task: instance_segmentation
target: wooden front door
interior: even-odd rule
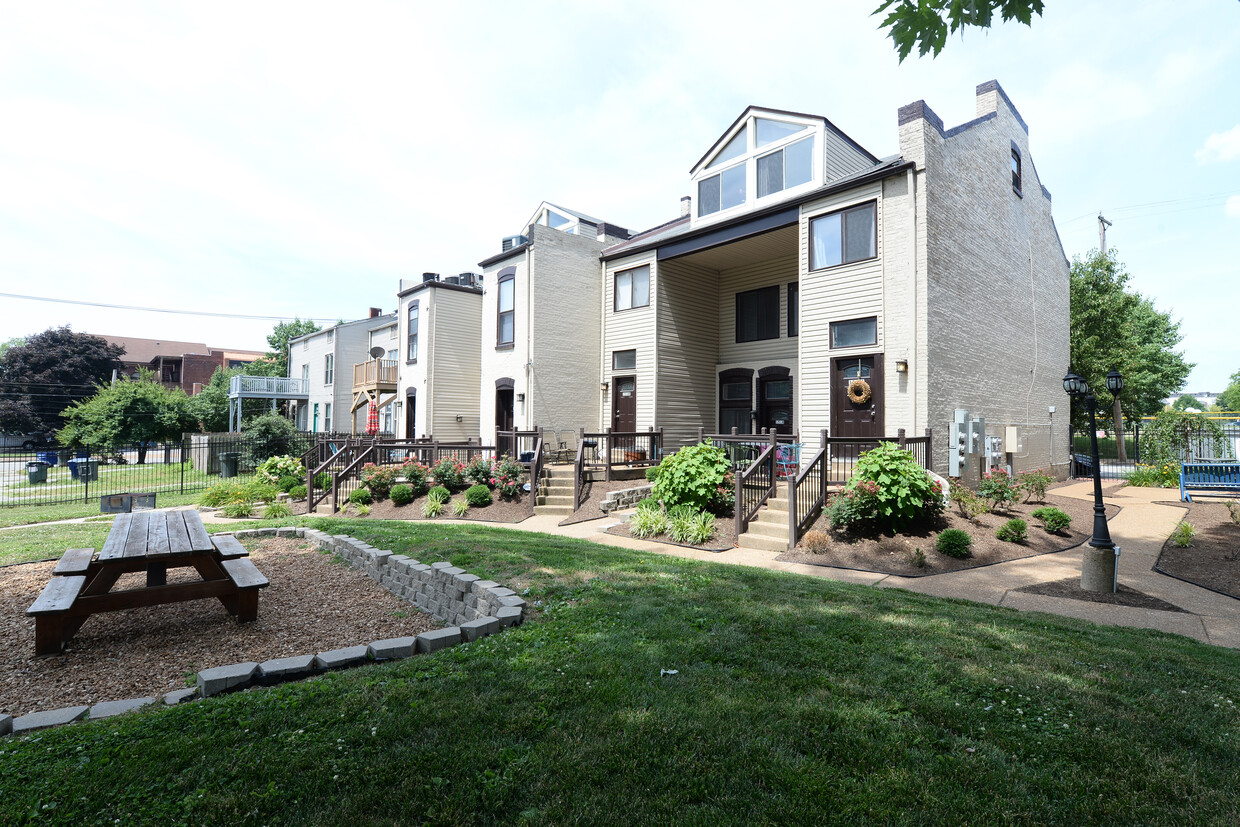
[[[787,375],[759,378],[758,428],[790,435],[794,433],[793,410],[793,394],[791,377]]]
[[[636,403],[635,376],[613,377],[614,392],[613,400],[612,429],[619,432],[636,432]]]
[[[865,356],[832,359],[831,410],[831,436],[845,438],[868,438],[884,436],[884,425],[882,395],[882,355]],[[855,380],[865,381],[869,388],[869,398],[863,402],[854,402],[848,395],[849,385]]]
[[[416,439],[416,396],[410,395],[405,398],[405,433],[406,439],[411,440]]]
[[[512,431],[514,426],[514,392],[512,388],[499,388],[496,393],[496,413],[495,418],[497,431]]]

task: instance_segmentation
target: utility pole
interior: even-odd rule
[[[1117,393],[1114,399],[1113,408],[1113,419],[1117,443],[1117,459],[1121,462],[1127,462],[1126,453],[1125,434],[1122,417],[1120,398]],[[1104,257],[1107,253],[1106,236],[1107,227],[1112,226],[1113,222],[1106,220],[1100,212],[1098,216],[1100,244],[1099,250]]]

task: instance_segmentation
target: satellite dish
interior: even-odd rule
[[[385,348],[381,346],[377,345],[370,349],[370,356],[375,359],[380,359],[386,352]]]

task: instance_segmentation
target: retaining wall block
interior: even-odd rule
[[[489,589],[499,587],[499,584],[494,581],[486,580],[482,580],[473,582],[471,589],[473,593],[481,597],[485,597]]]
[[[501,607],[510,607],[523,608],[528,605],[524,599],[516,595],[502,597],[500,600]]]
[[[337,669],[360,665],[367,662],[369,658],[368,645],[358,645],[319,653],[315,659],[316,667],[322,669]]]
[[[467,621],[459,626],[466,641],[472,641],[496,633],[502,628],[502,624],[496,617],[487,617]]]
[[[454,646],[462,640],[462,634],[459,627],[450,626],[426,632],[417,635],[417,651],[421,653],[430,653]]]
[[[168,692],[163,697],[163,702],[169,706],[174,706],[184,702],[196,699],[198,695],[198,691],[196,687],[192,687]]]
[[[230,690],[244,688],[250,685],[259,665],[255,662],[245,662],[222,666],[200,671],[197,676],[197,687],[203,697],[210,697]]]
[[[372,642],[368,648],[370,656],[376,659],[388,659],[407,658],[414,655],[416,644],[416,635],[382,640]]]
[[[462,590],[467,592],[471,590],[472,583],[478,582],[481,578],[473,574],[466,573],[454,576],[453,580],[455,585]]]
[[[437,561],[437,562],[430,564],[431,568],[436,569],[451,568],[452,564],[447,561]]]
[[[81,705],[46,711],[32,713],[14,718],[11,725],[11,731],[13,735],[20,735],[51,727],[70,723],[81,720],[88,714],[90,706]]]
[[[296,527],[290,526],[280,527],[276,529],[276,536],[281,537],[292,537],[297,536]]]
[[[0,716],[0,737],[9,734],[12,730],[12,725],[13,719],[12,715],[4,714]]]
[[[515,607],[502,607],[496,611],[494,617],[505,627],[522,625],[523,620],[523,612],[521,608]]]
[[[156,703],[156,697],[146,697],[142,698],[117,701],[101,702],[91,707],[89,717],[92,720],[106,718],[142,708]]]

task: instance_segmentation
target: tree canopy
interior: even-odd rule
[[[1041,0],[884,0],[872,14],[888,13],[879,28],[887,28],[897,50],[901,62],[910,54],[914,46],[918,47],[919,57],[932,51],[936,58],[945,45],[948,35],[969,27],[989,29],[997,13],[1004,23],[1014,19],[1026,25],[1032,25],[1033,14],[1042,15],[1044,4]]]
[[[1187,394],[1183,394],[1173,402],[1171,408],[1176,411],[1183,412],[1193,409],[1198,411],[1202,411],[1202,404],[1197,398]]]
[[[1125,417],[1130,420],[1156,413],[1164,408],[1161,400],[1179,391],[1194,366],[1175,350],[1182,338],[1178,322],[1172,320],[1169,314],[1158,311],[1150,300],[1127,288],[1130,277],[1112,250],[1102,255],[1095,250],[1086,259],[1074,258],[1070,279],[1071,307],[1070,357],[1072,369],[1085,380],[1098,398],[1100,411],[1113,402],[1105,383],[1106,374],[1113,368],[1123,373],[1125,385],[1120,395]],[[1082,414],[1077,412],[1076,426],[1083,424]]]
[[[271,350],[262,358],[251,364],[246,372],[254,375],[277,376],[288,376],[288,346],[291,339],[319,331],[322,328],[311,320],[301,320],[295,317],[294,321],[277,323],[266,339]]]
[[[195,430],[197,422],[190,408],[190,399],[182,389],[166,387],[155,381],[151,372],[143,370],[137,380],[124,377],[111,386],[100,386],[94,396],[75,403],[63,413],[67,423],[58,434],[59,441],[66,446],[109,446],[138,444],[138,463],[145,461],[146,442],[179,440],[184,432]]]
[[[1240,370],[1230,376],[1230,382],[1228,386],[1220,395],[1217,400],[1218,407],[1223,410],[1240,412]]]
[[[0,431],[19,433],[51,433],[61,426],[60,414],[70,405],[94,394],[98,383],[110,381],[114,369],[119,367],[124,349],[99,337],[75,332],[67,326],[44,331],[26,338],[24,343],[14,344],[10,341],[0,357]]]

